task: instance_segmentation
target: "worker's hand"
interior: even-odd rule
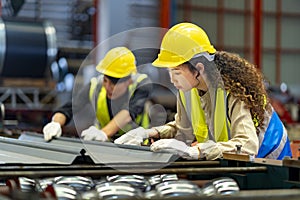
[[[125,144],[136,145],[140,145],[143,143],[144,139],[148,138],[150,134],[156,131],[153,129],[145,129],[141,127],[131,130],[115,140],[114,143],[119,144]]]
[[[191,160],[195,160],[199,159],[200,150],[199,150],[197,146],[191,147],[187,145],[183,142],[175,139],[161,139],[157,141],[153,143],[152,143],[150,147],[151,151],[159,151],[163,150],[180,156],[187,159]]]
[[[82,131],[81,136],[84,140],[92,140],[103,141],[107,141],[108,139],[108,138],[104,131],[100,130],[94,126],[91,126],[87,129]]]
[[[57,122],[52,121],[52,122],[49,123],[44,126],[43,130],[44,140],[47,141],[51,140],[54,137],[60,137],[62,133],[61,125]]]

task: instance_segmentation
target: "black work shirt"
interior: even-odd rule
[[[106,98],[107,102],[108,111],[111,119],[120,111],[125,109],[128,110],[133,121],[134,121],[136,117],[144,111],[144,106],[147,100],[150,98],[152,89],[152,83],[149,77],[147,77],[137,84],[137,86],[132,96],[129,98],[129,91],[128,91],[123,95],[117,99],[113,100]],[[87,105],[91,107],[94,111],[97,105],[98,104],[92,105],[89,96],[90,88],[91,84],[89,83],[84,86],[77,94],[73,95],[73,99],[65,104],[54,111],[54,113],[59,112],[63,113],[67,119],[66,123],[69,123],[73,116],[75,114],[81,110]],[[102,83],[100,83],[99,87],[96,87],[101,89]],[[99,93],[100,89],[99,91],[94,91]],[[102,108],[96,108],[101,109]]]

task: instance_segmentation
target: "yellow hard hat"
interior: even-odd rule
[[[136,72],[135,56],[133,54],[128,48],[124,47],[117,47],[112,49],[111,49],[99,63],[96,67],[97,71],[106,75],[116,78],[122,78],[130,75],[131,74]]]
[[[163,37],[158,57],[152,64],[157,67],[175,67],[188,61],[196,55],[205,52],[210,54],[214,54],[216,52],[215,48],[211,45],[210,41],[207,35],[203,29],[196,25],[191,23],[179,23],[168,30],[164,37]]]

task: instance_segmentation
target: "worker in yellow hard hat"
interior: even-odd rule
[[[105,56],[96,67],[96,70],[102,74],[100,76],[92,78],[89,84],[82,88],[78,94],[74,97],[76,101],[66,103],[65,105],[55,111],[52,117],[52,121],[44,126],[43,130],[44,138],[47,142],[54,137],[59,137],[62,133],[62,126],[66,125],[71,119],[74,113],[82,108],[85,104],[91,104],[95,110],[95,115],[96,119],[94,124],[88,128],[82,131],[81,136],[84,140],[90,140],[107,141],[118,137],[125,132],[133,128],[140,126],[148,128],[149,124],[149,120],[148,115],[145,111],[145,102],[150,98],[150,94],[152,87],[151,81],[147,75],[137,73],[135,57],[133,53],[126,47],[116,47],[107,52]]]
[[[291,157],[291,150],[286,129],[268,100],[262,73],[251,63],[236,54],[223,51],[216,51],[204,30],[200,27],[191,23],[179,23],[173,27],[164,35],[158,57],[152,64],[157,67],[168,68],[171,81],[178,90],[177,105],[177,113],[174,121],[162,126],[149,129],[138,128],[130,131],[116,140],[115,143],[124,144],[137,144],[136,140],[150,137],[160,139],[150,145],[151,151],[169,150],[189,159],[206,159],[210,160],[221,158],[224,152],[242,153],[258,157],[282,160],[285,156]]]

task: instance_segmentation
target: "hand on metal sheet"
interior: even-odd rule
[[[108,139],[107,135],[101,130],[100,130],[94,126],[90,126],[89,128],[82,131],[81,136],[84,140],[92,140],[103,141],[107,141]]]
[[[191,159],[196,160],[194,159],[199,159],[199,155],[200,151],[197,146],[191,147],[184,143],[184,142],[174,139],[161,139],[157,141],[153,143],[152,143],[150,147],[151,151],[165,151],[178,155],[182,157],[190,160]]]
[[[52,121],[52,122],[49,123],[44,126],[43,130],[44,140],[47,141],[51,140],[54,137],[60,137],[62,133],[61,125],[57,122]]]
[[[127,144],[136,145],[140,145],[142,144],[144,139],[148,138],[150,133],[154,132],[154,130],[152,129],[145,129],[141,127],[131,130],[115,140],[114,143],[119,144]]]

